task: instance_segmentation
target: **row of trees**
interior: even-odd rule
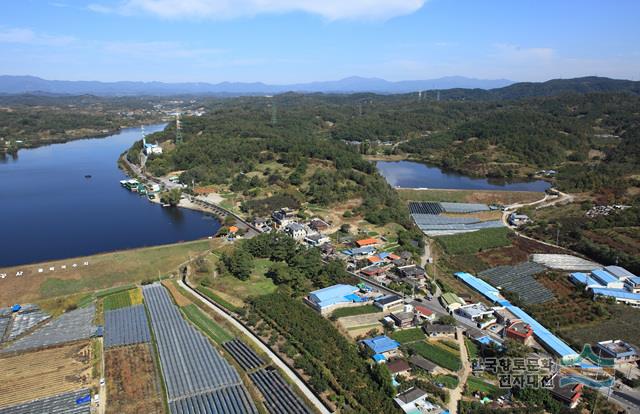
[[[393,389],[390,385],[390,376],[388,370],[370,364],[359,355],[358,348],[347,340],[330,322],[299,301],[281,293],[276,293],[252,299],[251,310],[259,315],[270,325],[286,338],[289,343],[299,348],[300,353],[294,363],[312,377],[310,382],[319,393],[331,388],[339,395],[345,398],[344,406],[339,408],[346,412],[391,414],[399,412],[391,397]]]

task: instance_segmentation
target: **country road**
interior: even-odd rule
[[[451,414],[457,414],[458,408],[458,404],[461,398],[468,377],[471,372],[471,366],[464,341],[463,331],[459,326],[456,331],[456,337],[460,351],[460,357],[462,365],[460,369],[457,373],[458,379],[458,385],[453,389],[449,391],[450,398],[448,406],[448,409]]]
[[[276,366],[281,369],[288,378],[302,391],[305,396],[315,407],[321,414],[332,414],[309,388],[284,361],[267,346],[248,329],[241,323],[232,316],[213,304],[208,300],[204,298],[201,294],[189,286],[180,279],[178,279],[178,284],[200,300],[205,305],[227,320],[230,323],[244,334],[257,346],[265,353],[266,353]]]

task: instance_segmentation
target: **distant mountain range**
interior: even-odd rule
[[[138,96],[145,95],[161,96],[180,95],[211,95],[228,96],[251,95],[270,95],[288,92],[315,93],[369,93],[390,94],[409,93],[424,91],[425,99],[462,100],[495,100],[550,96],[566,93],[620,92],[640,94],[640,82],[636,81],[612,79],[603,77],[586,77],[567,79],[556,79],[543,82],[525,82],[515,83],[506,79],[486,80],[454,76],[428,80],[415,80],[393,82],[378,78],[349,77],[341,80],[283,85],[272,85],[261,83],[224,82],[215,84],[207,83],[174,83],[121,81],[123,82],[69,81],[47,80],[31,76],[14,76],[2,75],[0,79],[0,94],[7,95],[23,94],[48,95]]]
[[[2,75],[0,79],[0,93],[9,94],[35,93],[42,94],[66,94],[75,95],[88,94],[104,96],[157,95],[168,95],[191,94],[196,95],[213,94],[237,95],[274,94],[289,92],[306,92],[341,93],[368,92],[388,94],[414,92],[424,90],[461,88],[470,89],[490,89],[503,87],[515,83],[506,79],[488,80],[454,76],[428,80],[414,80],[393,82],[378,78],[351,77],[335,81],[317,82],[283,85],[271,85],[259,82],[251,83],[234,82],[210,83],[183,83],[137,82],[128,81],[116,82],[47,80],[32,76],[14,76]]]

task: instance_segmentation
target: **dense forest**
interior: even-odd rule
[[[369,175],[373,168],[356,154],[416,159],[470,175],[504,178],[534,176],[540,169],[558,170],[556,180],[559,188],[569,191],[592,191],[606,187],[621,190],[638,184],[639,162],[640,101],[638,82],[583,80],[561,80],[538,84],[518,84],[490,91],[468,90],[440,91],[440,99],[431,91],[422,94],[380,95],[365,93],[346,95],[288,93],[272,97],[247,97],[228,99],[212,99],[207,102],[208,115],[184,120],[187,143],[168,156],[157,159],[149,167],[158,174],[173,169],[187,170],[186,179],[206,183],[230,182],[240,173],[249,172],[256,164],[275,160],[299,171],[291,177],[268,177],[272,182],[288,178],[293,183],[303,175],[305,166],[299,163],[308,158],[332,161],[339,172],[332,177],[317,174],[315,188],[327,188],[326,194],[317,194],[318,201],[325,202],[340,201],[357,193],[356,184],[362,187],[362,174]],[[165,138],[174,134],[169,128]]]
[[[269,213],[268,207],[282,207],[273,200],[287,200],[285,204],[305,202],[324,207],[352,199],[362,200],[356,212],[362,214],[370,223],[379,224],[395,222],[409,228],[411,222],[407,210],[393,190],[377,172],[374,164],[365,160],[356,148],[331,137],[331,125],[322,115],[335,112],[339,106],[326,104],[325,97],[285,95],[278,97],[275,103],[269,98],[244,98],[212,102],[211,112],[201,117],[184,118],[182,133],[185,142],[147,162],[147,169],[155,175],[163,175],[176,170],[184,171],[181,177],[182,182],[200,185],[216,185],[247,196],[243,208],[253,215]],[[149,139],[161,141],[172,141],[175,136],[174,124]]]

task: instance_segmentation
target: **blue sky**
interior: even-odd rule
[[[230,81],[288,83],[338,79],[349,76],[381,77],[390,80],[426,79],[454,75],[482,78],[541,81],[553,78],[595,75],[640,80],[640,0],[630,0],[261,0],[22,0],[5,2],[0,19],[0,74],[22,75],[27,74],[53,79],[114,81],[119,80],[195,81],[212,82]]]

